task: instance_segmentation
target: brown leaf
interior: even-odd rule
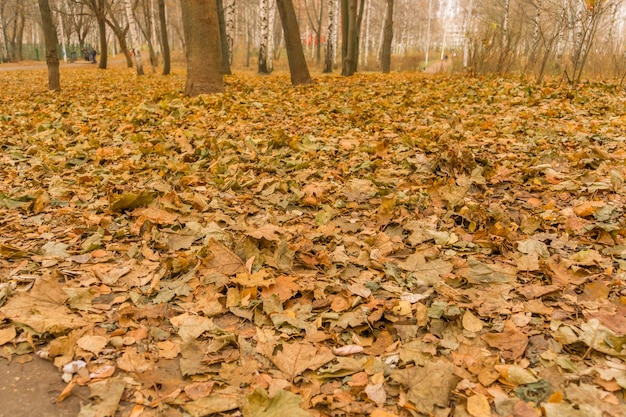
[[[225,275],[230,276],[245,272],[245,263],[233,252],[221,243],[212,238],[211,238],[207,246],[207,249],[209,253],[203,260],[203,266]]]
[[[0,308],[0,312],[16,323],[21,323],[30,327],[39,333],[61,333],[68,330],[86,326],[88,322],[79,315],[72,313],[70,309],[65,306],[66,296],[60,284],[54,279],[39,278],[35,283],[30,293],[23,293],[13,296],[4,307]]]
[[[459,379],[454,372],[454,365],[446,360],[428,361],[424,367],[416,366],[409,368],[396,370],[391,374],[391,378],[407,388],[406,398],[413,404],[418,412],[430,415],[434,415],[438,407],[446,407],[449,403],[449,398]]]
[[[516,360],[522,356],[528,344],[528,337],[517,329],[517,327],[510,321],[506,321],[503,333],[492,333],[481,336],[489,345],[502,351],[502,358],[509,360]]]
[[[319,347],[303,342],[294,342],[292,343],[284,343],[280,344],[278,350],[270,356],[270,360],[291,380],[303,373],[306,370],[315,370],[334,359],[335,355],[326,347]]]

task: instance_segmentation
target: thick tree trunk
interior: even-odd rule
[[[166,15],[165,4],[165,0],[158,0],[159,16],[161,39],[161,46],[163,54],[163,68],[162,75],[169,75],[171,68],[170,69],[171,62],[170,51],[167,28]]]
[[[347,14],[341,18],[345,21],[342,26],[348,30],[344,38],[346,45],[342,46],[342,53],[345,48],[345,56],[342,63],[342,75],[347,76],[353,75],[356,71],[358,55],[358,36],[357,13],[357,0],[342,0],[347,3]]]
[[[381,59],[382,73],[389,73],[391,68],[391,50],[393,35],[393,18],[394,0],[387,0],[386,16],[383,37],[382,53]]]
[[[224,74],[231,74],[229,59],[229,49],[228,40],[226,32],[226,27],[224,5],[223,0],[216,0],[219,24],[222,56],[222,70]]]
[[[277,0],[277,5],[281,20],[284,34],[291,77],[292,85],[306,84],[312,81],[310,76],[300,38],[300,33],[295,11],[292,0]]]
[[[57,34],[48,0],[38,0],[42,23],[46,48],[46,59],[48,70],[48,86],[50,90],[59,91],[61,90],[60,84],[59,61],[56,48],[58,41]]]
[[[181,7],[186,49],[187,73],[186,79],[185,94],[193,96],[206,93],[222,92],[224,88],[221,61],[221,45],[216,0],[181,0]]]

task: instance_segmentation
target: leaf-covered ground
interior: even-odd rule
[[[285,76],[231,76],[225,94],[188,99],[181,94],[185,75],[135,77],[131,70],[83,70],[64,71],[61,94],[45,92],[45,71],[1,73],[0,82],[0,355],[12,360],[38,355],[53,361],[69,385],[61,400],[77,385],[89,385],[92,395],[80,416],[112,416],[126,405],[125,415],[342,416],[625,416],[626,360],[626,186],[626,96],[602,83],[573,90],[557,86],[528,86],[513,80],[406,74],[319,77],[313,86],[291,88]]]

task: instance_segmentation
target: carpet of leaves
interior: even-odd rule
[[[35,354],[53,361],[68,384],[60,402],[78,385],[89,385],[92,396],[80,416],[114,416],[127,403],[126,415],[140,416],[309,416],[625,416],[626,361],[626,185],[626,95],[606,84],[585,84],[574,90],[558,85],[532,86],[510,79],[410,74],[318,77],[314,85],[292,88],[285,76],[228,76],[225,94],[187,98],[181,93],[185,74],[134,76],[131,70],[89,70],[64,71],[62,93],[45,92],[45,71],[2,73],[0,104],[0,355],[18,361]]]

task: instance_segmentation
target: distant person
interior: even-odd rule
[[[90,55],[91,63],[96,64],[97,62],[96,58],[97,52],[95,49],[96,48],[92,48],[90,52]]]

